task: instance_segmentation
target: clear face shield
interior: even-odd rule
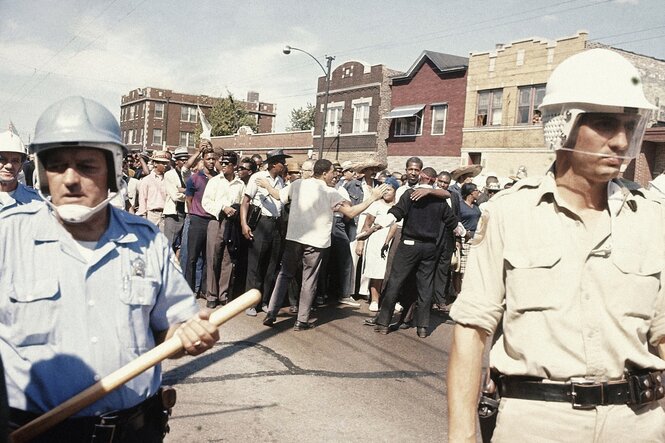
[[[598,106],[585,109],[569,109],[548,118],[544,126],[545,138],[551,149],[558,150],[573,151],[586,155],[620,159],[625,166],[638,155],[641,149],[642,141],[652,110],[644,109]],[[589,127],[600,137],[608,140],[613,140],[612,149],[597,150],[593,149],[584,149],[578,145],[578,133],[582,125]]]

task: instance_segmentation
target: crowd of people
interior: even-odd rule
[[[288,306],[288,314],[297,315],[294,330],[311,329],[310,312],[320,306],[332,303],[360,307],[364,299],[376,317],[365,321],[383,332],[416,326],[420,337],[427,337],[430,310],[446,315],[460,288],[469,243],[476,229],[482,204],[501,189],[497,176],[488,175],[482,193],[473,182],[483,168],[473,165],[438,173],[415,156],[407,160],[404,171],[388,171],[385,164],[377,161],[339,162],[306,160],[301,165],[279,149],[268,152],[266,156],[241,157],[234,151],[215,150],[209,140],[201,140],[196,152],[190,155],[187,148],[129,154],[123,159],[123,179],[126,185],[114,204],[151,221],[164,233],[191,289],[211,310],[251,288],[259,289],[263,294],[261,302],[245,311],[250,317],[265,312],[264,324],[270,326],[276,322],[281,309]],[[408,272],[406,249],[410,242],[431,244],[434,258]],[[416,218],[426,205],[437,209],[429,217],[441,217],[437,212],[444,204],[451,211],[450,225],[435,223],[430,234],[422,232],[424,224]],[[397,280],[389,278],[396,268],[400,270]],[[506,188],[520,177],[505,179]],[[392,322],[393,310],[401,314],[396,322]],[[407,234],[403,233],[403,223],[412,226]],[[377,324],[382,307],[387,312]],[[384,303],[386,293],[392,294],[388,303]],[[384,221],[392,213],[395,220]],[[413,200],[415,206],[404,206]]]

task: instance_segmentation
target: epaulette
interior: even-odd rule
[[[18,205],[8,209],[0,211],[0,219],[5,219],[9,217],[18,215],[27,214],[34,214],[38,212],[47,205],[43,200],[33,200],[33,201],[23,204]]]

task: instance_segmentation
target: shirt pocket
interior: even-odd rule
[[[128,283],[120,297],[123,307],[122,314],[123,318],[119,319],[119,326],[125,338],[124,346],[140,353],[154,346],[154,341],[153,334],[150,327],[150,315],[155,304],[159,288],[159,282],[155,279],[140,277],[126,277]]]
[[[560,306],[561,300],[560,294],[556,293],[556,283],[559,277],[559,272],[556,265],[561,261],[561,252],[559,248],[553,245],[539,247],[507,249],[503,252],[506,263],[505,269],[506,295],[506,310],[522,313],[530,311],[541,311],[555,309]]]
[[[10,284],[8,297],[9,301],[8,318],[6,318],[13,344],[18,347],[26,347],[54,343],[55,329],[58,311],[57,302],[60,297],[59,283],[56,279],[50,280],[43,279],[32,281],[20,281]]]
[[[665,266],[665,258],[662,253],[652,250],[631,250],[614,248],[611,255],[614,266],[620,271],[612,287],[616,294],[623,294],[623,297],[612,297],[615,309],[624,315],[649,320],[655,315],[656,302],[660,287],[660,276]]]

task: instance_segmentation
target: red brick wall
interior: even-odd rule
[[[388,141],[388,156],[409,156],[413,155],[428,156],[460,156],[461,150],[466,88],[466,71],[447,74],[439,74],[430,60],[426,60],[410,81],[395,81],[392,87],[392,107],[420,104],[424,104],[422,134],[414,137],[394,137],[394,122],[391,126],[390,136]],[[432,114],[430,105],[436,103],[448,103],[448,110],[445,135],[431,135],[431,120]]]

